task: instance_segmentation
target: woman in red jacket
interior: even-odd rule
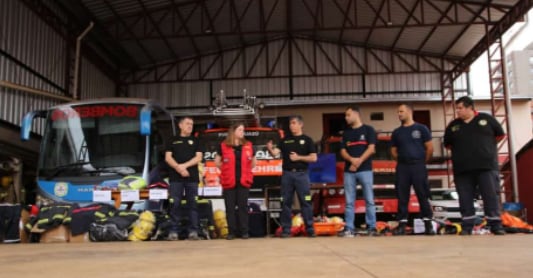
[[[226,215],[228,226],[228,234],[226,239],[230,240],[235,238],[236,235],[240,235],[244,239],[249,238],[248,229],[248,203],[249,189],[253,183],[253,177],[252,170],[255,165],[255,154],[251,142],[244,138],[244,123],[238,123],[233,125],[229,128],[227,138],[221,143],[216,155],[215,160],[216,166],[221,169],[220,182],[223,188],[223,194],[226,210]],[[239,222],[239,227],[236,226]]]

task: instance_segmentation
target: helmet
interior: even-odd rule
[[[148,239],[152,232],[155,226],[155,218],[154,214],[150,211],[143,211],[139,216],[138,220],[134,223],[133,228],[128,238],[131,241],[142,241]]]
[[[340,224],[344,223],[343,219],[342,218],[338,216],[333,216],[335,217],[331,217],[329,222],[331,223]]]
[[[146,187],[147,186],[147,182],[142,178],[137,176],[126,176],[119,182],[118,187],[121,189],[142,189]]]
[[[298,215],[293,216],[292,221],[292,227],[299,227],[304,225],[304,222],[302,216],[300,214],[296,214]]]
[[[226,216],[224,211],[220,209],[218,209],[214,211],[213,217],[215,221],[219,220],[220,219],[226,219]]]
[[[218,235],[222,238],[226,237],[228,233],[228,228],[225,211],[218,209],[214,211],[213,218],[215,222],[215,227]]]
[[[456,223],[446,223],[444,226],[443,224],[439,230],[440,235],[441,234],[460,234],[462,230],[462,228],[460,224]]]
[[[2,176],[1,178],[1,182],[0,182],[3,187],[7,187],[11,185],[13,180],[14,179],[10,176]]]

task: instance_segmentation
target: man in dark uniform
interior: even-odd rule
[[[457,119],[451,121],[445,131],[444,145],[451,150],[455,185],[459,196],[459,201],[462,218],[462,235],[471,235],[476,217],[474,206],[475,193],[478,188],[483,200],[484,211],[492,233],[498,235],[505,235],[501,223],[499,202],[499,189],[500,183],[498,170],[497,149],[497,142],[503,139],[505,135],[503,129],[496,119],[485,113],[478,113],[474,108],[474,102],[469,96],[459,98],[456,102]]]
[[[194,240],[199,239],[198,232],[199,225],[198,221],[197,200],[199,179],[198,164],[202,159],[202,155],[197,138],[191,135],[193,128],[193,119],[189,117],[183,117],[179,122],[180,134],[170,140],[167,146],[165,154],[165,160],[169,166],[170,197],[173,201],[170,212],[172,225],[168,240],[178,240],[178,226],[180,221],[181,209],[180,204],[184,194],[187,202],[188,212],[189,217],[188,238]]]
[[[289,119],[289,127],[291,134],[283,139],[280,144],[279,148],[274,148],[272,141],[268,142],[267,147],[268,151],[275,157],[282,155],[283,165],[283,171],[281,179],[282,210],[280,220],[282,227],[282,232],[281,237],[284,238],[290,237],[290,233],[292,222],[291,218],[292,208],[292,203],[295,190],[299,199],[302,214],[305,224],[307,233],[309,237],[315,237],[313,225],[313,219],[310,190],[310,182],[308,172],[308,163],[317,162],[317,152],[314,143],[310,137],[303,134],[303,119],[299,116],[291,116]]]
[[[346,225],[344,231],[339,235],[345,237],[352,237],[355,235],[354,220],[354,212],[357,188],[357,184],[361,184],[363,194],[365,201],[365,218],[367,227],[368,235],[373,236],[378,235],[376,228],[376,211],[374,199],[373,188],[374,182],[372,168],[372,156],[375,152],[375,146],[377,139],[376,133],[373,127],[365,124],[361,120],[359,109],[357,106],[349,106],[345,112],[345,120],[349,126],[343,131],[341,146],[341,156],[345,159],[344,178],[344,188],[346,204],[345,207],[345,217]]]
[[[424,124],[416,123],[413,119],[413,110],[411,106],[404,103],[398,107],[398,115],[401,125],[393,131],[391,139],[392,146],[391,153],[394,159],[397,160],[396,175],[396,189],[398,200],[398,211],[397,218],[399,224],[395,232],[396,235],[404,235],[408,219],[408,204],[410,196],[411,185],[413,186],[420,206],[421,216],[424,222],[426,235],[435,235],[432,223],[432,218],[433,214],[429,201],[430,193],[426,163],[431,157],[433,152],[432,137],[428,128]]]

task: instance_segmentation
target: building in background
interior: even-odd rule
[[[518,22],[505,33],[502,39],[503,41],[506,58],[507,76],[509,92],[514,95],[533,97],[533,37],[530,35],[533,34],[533,9],[524,17],[523,21]],[[488,74],[488,62],[486,52],[471,66],[470,75],[472,95],[477,96],[486,96],[490,95],[489,79]]]

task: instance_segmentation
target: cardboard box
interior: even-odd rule
[[[425,225],[423,220],[418,218],[414,219],[414,234],[420,234],[425,233]],[[438,230],[438,224],[434,221],[432,221],[433,230],[436,231]]]
[[[84,233],[79,235],[73,236],[75,235],[70,234],[70,243],[81,243],[90,242],[89,235],[89,233],[87,232]]]
[[[39,242],[42,243],[56,243],[69,242],[70,238],[70,231],[68,227],[64,225],[60,225],[57,227],[47,230],[38,229],[36,224],[31,231],[31,232],[40,234],[40,238]]]

